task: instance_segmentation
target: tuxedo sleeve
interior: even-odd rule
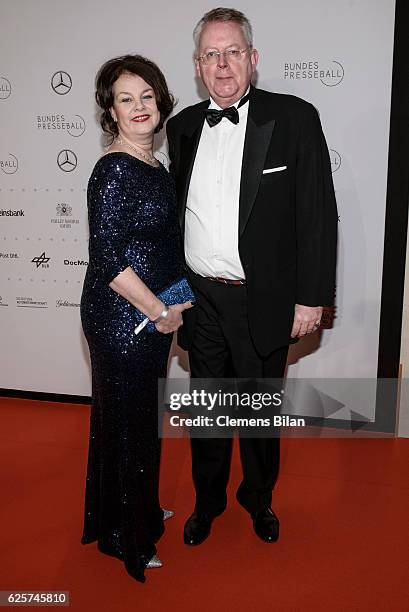
[[[337,231],[338,217],[330,163],[329,153],[317,111],[312,105],[308,104],[301,124],[296,167],[296,228],[297,250],[297,276],[296,303],[309,306],[328,306],[333,304],[335,292],[336,274]]]

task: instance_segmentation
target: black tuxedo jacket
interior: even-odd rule
[[[334,299],[336,258],[337,211],[328,151],[317,111],[312,105],[294,96],[272,93],[251,87],[241,173],[239,209],[239,252],[246,278],[250,332],[256,348],[261,355],[267,355],[273,350],[289,343],[295,304],[314,306],[332,305]],[[184,233],[185,210],[190,179],[204,120],[204,110],[209,106],[209,100],[187,108],[167,122],[167,132],[171,164],[170,170],[176,180],[180,225]],[[194,308],[186,312],[184,331],[186,341],[179,334],[179,342],[183,348],[188,348],[194,327]],[[281,170],[267,173],[262,171],[286,166]]]

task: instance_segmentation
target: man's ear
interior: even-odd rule
[[[252,68],[253,72],[255,72],[258,62],[259,58],[259,54],[257,50],[256,49],[252,49],[251,54],[251,60]]]
[[[200,78],[201,78],[200,66],[200,62],[196,59],[195,60],[195,64],[196,76]]]

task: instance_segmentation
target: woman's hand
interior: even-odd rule
[[[144,283],[130,266],[129,266],[113,279],[109,285],[110,288],[130,302],[133,306],[142,312],[151,321],[155,321],[166,308],[164,304],[155,295]],[[159,332],[167,334],[177,330],[183,323],[181,314],[183,310],[193,307],[192,303],[189,301],[184,303],[174,305],[169,307],[167,316],[159,320],[155,327]]]
[[[189,301],[182,304],[178,304],[169,306],[167,316],[157,323],[155,326],[158,331],[165,334],[171,333],[177,330],[183,323],[182,316],[182,312],[187,309],[191,308],[194,305]]]

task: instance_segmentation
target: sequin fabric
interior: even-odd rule
[[[99,158],[88,184],[89,260],[81,301],[81,316],[83,328],[89,347],[92,371],[92,397],[83,543],[98,542],[99,550],[122,560],[129,574],[143,583],[145,565],[156,552],[155,545],[163,533],[163,513],[159,503],[158,486],[160,451],[157,423],[157,378],[166,376],[166,367],[172,337],[158,332],[135,334],[134,306],[109,288],[109,282],[130,265],[152,291],[157,293],[183,274],[180,234],[176,214],[176,200],[173,180],[164,167],[155,168],[125,153],[112,153]]]

